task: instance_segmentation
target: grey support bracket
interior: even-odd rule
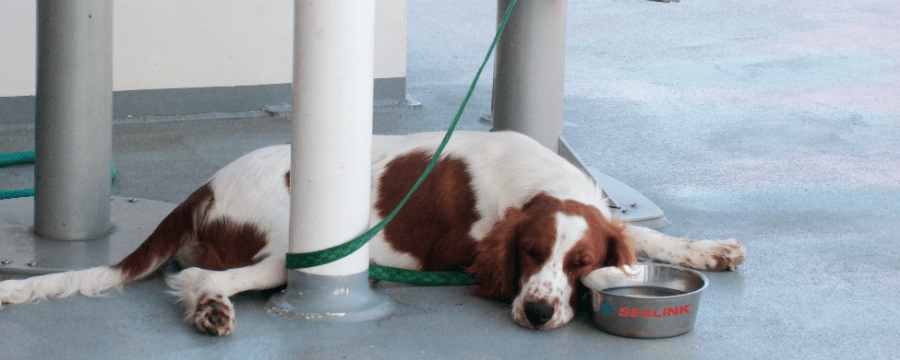
[[[597,170],[587,166],[564,139],[559,138],[559,155],[589,175],[602,188],[607,199],[608,205],[612,211],[613,215],[617,216],[622,220],[637,225],[657,229],[662,228],[670,224],[664,215],[663,210],[644,195],[625,184]]]

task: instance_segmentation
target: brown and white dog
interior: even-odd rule
[[[430,176],[393,221],[369,243],[372,263],[409,269],[432,271],[462,269],[480,279],[474,294],[487,298],[512,302],[512,318],[519,326],[551,330],[572,320],[577,303],[578,278],[595,268],[632,264],[637,256],[703,270],[733,269],[745,259],[745,247],[734,240],[694,240],[674,238],[646,228],[626,224],[612,217],[600,188],[589,177],[568,162],[524,135],[507,132],[494,133],[456,132]],[[63,297],[78,292],[90,296],[146,276],[172,257],[187,269],[168,278],[172,291],[187,307],[187,319],[201,331],[214,335],[227,335],[235,329],[234,308],[228,297],[243,291],[276,287],[286,283],[285,256],[288,246],[290,179],[290,145],[277,145],[250,152],[219,171],[172,212],[139,248],[116,265],[0,282],[0,303],[21,303],[51,297]],[[372,226],[393,210],[426,167],[443,134],[427,133],[405,136],[374,136],[372,163]]]

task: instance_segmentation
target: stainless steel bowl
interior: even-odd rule
[[[626,268],[626,272],[612,267],[597,269],[582,277],[582,282],[591,291],[592,315],[595,325],[603,331],[622,336],[638,338],[661,338],[681,335],[693,329],[699,305],[701,292],[708,285],[708,279],[699,272],[678,266],[663,264],[648,264],[640,263]]]

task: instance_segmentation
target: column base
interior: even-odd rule
[[[34,214],[34,199],[30,197],[0,200],[0,273],[35,275],[81,269],[114,264],[119,262],[136,249],[155,229],[164,217],[178,205],[170,203],[150,200],[119,197],[111,197],[111,229],[106,236],[88,240],[50,240],[42,238],[33,232]]]
[[[286,289],[269,300],[269,309],[273,313],[305,321],[346,322],[355,322],[375,320],[386,317],[394,313],[396,306],[387,296],[377,293],[370,288],[368,277],[368,272],[344,276],[329,276],[308,274],[297,270],[288,270],[288,285]]]

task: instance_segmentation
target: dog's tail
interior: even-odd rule
[[[88,296],[98,296],[102,291],[124,284],[124,278],[122,273],[107,266],[45,275],[19,280],[9,280],[0,282],[0,305],[7,303],[24,303],[52,297],[66,297],[78,292]]]
[[[19,280],[9,280],[0,282],[0,306],[5,303],[24,303],[54,297],[67,297],[78,292],[87,296],[97,296],[106,290],[119,287],[148,275],[156,270],[169,259],[196,234],[196,225],[203,220],[212,203],[212,195],[208,185],[204,185],[170,213],[141,245],[118,264],[38,276]]]

